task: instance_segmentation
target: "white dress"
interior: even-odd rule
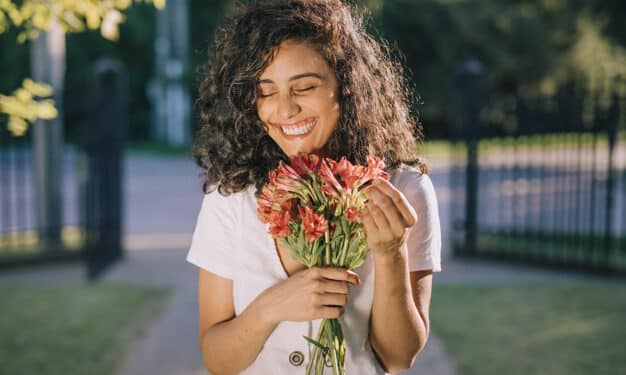
[[[215,191],[204,196],[191,246],[186,259],[197,266],[223,277],[233,280],[233,297],[236,315],[240,314],[262,291],[288,278],[283,268],[272,238],[268,232],[269,224],[264,224],[258,219],[254,185],[248,189],[225,197]],[[418,219],[407,240],[409,253],[409,271],[430,269],[434,272],[441,272],[441,233],[436,195],[430,178],[414,167],[404,166],[391,172],[391,183],[405,195],[415,209]],[[344,313],[340,318],[346,341],[345,367],[347,375],[376,374],[386,374],[375,357],[369,344],[368,335],[374,288],[374,272],[372,255],[369,254],[364,264],[355,270],[362,282],[361,286],[350,288],[348,300]],[[309,344],[302,336],[316,337],[321,319],[304,322],[283,321],[279,323],[267,340],[255,361],[240,374],[251,375],[303,375],[309,360]],[[332,374],[332,368],[326,367],[324,374]]]

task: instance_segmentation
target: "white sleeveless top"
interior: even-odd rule
[[[236,316],[240,314],[262,291],[288,278],[283,268],[272,238],[268,232],[269,224],[264,224],[258,219],[254,185],[245,190],[225,197],[215,191],[205,195],[202,203],[187,260],[195,265],[220,276],[233,280],[233,298]],[[435,272],[441,272],[441,233],[436,195],[430,178],[414,167],[404,166],[391,172],[391,183],[402,192],[414,207],[418,219],[407,239],[410,271],[431,269]],[[364,264],[355,270],[362,282],[360,286],[351,288],[343,315],[339,319],[343,327],[346,343],[345,369],[348,375],[367,374],[385,374],[370,347],[368,337],[374,286],[374,263],[370,252]],[[302,336],[316,338],[321,319],[302,322],[281,321],[267,340],[255,361],[239,374],[252,375],[288,375],[303,374],[309,361],[309,344]],[[292,354],[304,360],[300,361],[289,360]],[[332,369],[326,366],[324,374],[332,374]]]

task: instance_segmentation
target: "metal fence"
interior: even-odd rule
[[[75,259],[79,257],[82,246],[77,209],[76,189],[72,181],[75,180],[72,164],[76,154],[72,149],[66,152],[63,163],[62,200],[66,202],[62,220],[51,227],[41,228],[37,217],[38,207],[35,180],[33,145],[31,130],[21,137],[13,137],[3,125],[0,131],[0,263],[5,266],[57,259]]]
[[[574,95],[562,94],[554,98],[525,100],[509,97],[512,103],[508,116],[494,115],[485,103],[492,102],[481,89],[478,78],[465,76],[460,80],[459,131],[456,139],[458,148],[467,151],[458,155],[451,181],[460,200],[453,210],[454,254],[469,256],[481,256],[607,273],[626,273],[626,130],[625,117],[626,99],[614,97],[609,101],[585,101]]]
[[[36,178],[37,167],[33,126],[23,136],[17,137],[10,134],[4,123],[0,122],[0,269],[45,262],[75,260],[86,261],[86,278],[95,279],[111,264],[122,257],[122,148],[125,137],[127,112],[125,93],[127,84],[123,66],[119,63],[111,60],[101,60],[94,66],[94,94],[89,99],[82,101],[73,117],[81,121],[81,140],[77,146],[67,145],[61,147],[59,172],[60,184],[52,183],[48,186],[36,186],[38,181],[54,181],[54,178]],[[59,194],[41,194],[48,189],[59,189]],[[42,220],[41,213],[44,209],[53,212]],[[41,173],[49,173],[47,164]],[[34,126],[50,126],[48,123]]]

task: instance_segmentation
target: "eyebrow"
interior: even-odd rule
[[[324,80],[324,76],[318,73],[310,72],[305,72],[307,73],[303,73],[295,75],[289,78],[289,81],[293,81],[299,79],[309,77],[313,77],[317,78],[321,80]],[[275,83],[270,79],[260,79],[262,80],[257,80],[257,83]]]

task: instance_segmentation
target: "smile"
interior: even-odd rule
[[[305,121],[304,121],[291,125],[281,125],[280,128],[283,134],[288,137],[308,135],[314,127],[316,123],[316,119],[310,119]]]

